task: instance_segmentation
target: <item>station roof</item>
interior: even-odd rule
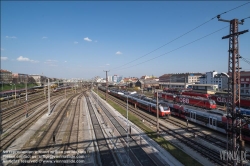
[[[178,82],[159,82],[159,84],[172,85],[186,85],[184,84],[189,85],[195,85],[192,83],[184,83],[180,82],[182,83]]]
[[[217,86],[219,85],[211,84],[193,84],[193,86]]]

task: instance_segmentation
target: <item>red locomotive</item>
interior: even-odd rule
[[[199,93],[191,91],[186,91],[179,93],[183,95],[192,96],[203,97],[209,99],[209,98],[213,100],[219,105],[226,105],[228,99],[227,94],[227,92],[223,93],[218,93],[218,92],[212,95],[204,93]],[[240,107],[246,108],[250,108],[250,98],[245,97],[241,97],[240,102]]]
[[[197,97],[210,98],[210,94],[200,93],[189,91],[185,91],[180,94],[184,95]]]
[[[164,100],[165,101],[171,100],[172,101],[181,103],[194,106],[197,107],[199,107],[207,109],[216,109],[216,104],[212,99],[200,97],[196,97],[184,95],[177,95],[169,93],[161,92],[163,93],[158,93],[159,98]],[[156,94],[155,92],[155,96],[156,98]]]
[[[218,95],[214,94],[216,95],[211,95],[211,99],[213,99],[217,104],[222,105],[226,105],[228,98],[227,96],[223,95]],[[240,107],[246,108],[250,108],[250,98],[245,97],[241,97],[240,100]]]

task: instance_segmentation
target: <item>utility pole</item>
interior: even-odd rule
[[[26,76],[26,82],[25,86],[26,92],[26,115],[25,113],[27,119],[28,115],[28,92],[27,88],[28,76]]]
[[[48,77],[48,117],[50,114],[50,82]]]
[[[157,138],[159,134],[159,110],[158,106],[159,108],[158,104],[159,106],[158,99],[158,90],[157,92],[157,97],[156,102],[157,100],[156,104],[157,110]]]
[[[107,102],[107,98],[108,86],[108,81],[107,72],[110,72],[108,71],[103,71],[106,72],[106,90],[105,99]]]
[[[238,36],[247,32],[249,31],[247,30],[243,30],[245,31],[238,32],[238,26],[239,24],[243,25],[244,20],[239,21],[238,19],[228,20],[220,19],[220,15],[217,16],[219,22],[220,21],[226,22],[230,23],[230,34],[226,36],[222,37],[222,39],[226,39],[229,38],[229,48],[228,53],[229,51],[228,64],[228,75],[230,76],[228,84],[228,98],[227,123],[231,122],[231,128],[230,127],[227,131],[227,135],[230,130],[231,130],[232,138],[232,150],[233,154],[237,154],[238,150],[237,146],[240,147],[239,155],[242,160],[242,154],[241,152],[245,149],[244,145],[244,141],[242,140],[241,131],[242,126],[241,122],[240,105],[240,67],[239,60],[241,57],[239,54]],[[235,166],[237,165],[237,159],[234,155],[233,164]],[[228,151],[228,141],[227,139],[227,153]],[[240,163],[241,166],[243,164],[241,159]],[[238,106],[238,111],[236,111],[236,106]],[[230,112],[231,116],[228,116]],[[226,126],[230,126],[229,124]]]
[[[186,80],[186,75],[188,78],[188,74],[187,73],[184,77],[185,81],[184,88],[185,91],[186,89],[186,83],[187,85]]]
[[[172,73],[170,76],[169,85],[169,90],[171,86],[171,79]]]

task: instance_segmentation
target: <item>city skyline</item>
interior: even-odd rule
[[[222,13],[221,18],[229,20],[236,18],[241,19],[249,17],[250,6],[249,2],[233,2],[229,1],[217,2],[145,2],[27,2],[11,2],[3,1],[1,4],[1,68],[16,73],[37,74],[44,75],[55,78],[82,78],[89,79],[96,76],[105,77],[105,70],[110,71],[107,75],[123,75],[123,77],[139,77],[145,75],[153,75],[158,77],[166,73],[206,72],[215,70],[219,72],[228,72],[228,39],[222,40],[221,38],[229,34],[229,24],[217,20],[216,16]],[[239,36],[240,51],[240,55],[250,61],[249,56],[250,49],[248,45],[250,33]],[[250,25],[250,19],[246,19],[243,25],[239,25],[239,31],[249,29]],[[242,70],[250,70],[249,64],[241,60],[240,63]]]

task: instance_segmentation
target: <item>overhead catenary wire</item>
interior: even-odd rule
[[[230,26],[228,25],[224,27],[219,29],[220,30],[217,30],[213,32],[202,37],[188,43],[179,47],[168,52],[152,58],[143,62],[124,68],[118,69],[116,70],[121,70],[126,69],[137,66],[150,61],[160,57],[166,55],[182,48],[198,41],[211,35],[224,29]]]
[[[241,5],[231,9],[227,11],[220,14],[218,15],[221,15],[226,14],[226,13],[234,10],[241,7],[246,5],[250,3],[250,2],[246,2],[248,3],[245,3]]]
[[[185,33],[181,35],[167,43],[153,50],[146,54],[139,57],[134,60],[130,61],[129,62],[114,68],[113,68],[109,70],[114,70],[122,67],[127,65],[140,59],[156,51],[169,44],[188,34],[195,30],[211,21],[216,18],[218,18],[216,17],[219,16],[217,15],[213,17],[207,21],[206,21],[203,23],[199,25]],[[250,3],[250,2],[246,2],[248,3],[245,3],[241,5],[234,8],[228,10],[220,14],[219,15],[222,15],[232,11],[236,9],[246,5]],[[247,16],[246,20],[248,18]]]
[[[250,18],[250,16],[247,17],[243,19],[241,19],[241,21],[244,20],[243,21],[249,18]]]
[[[250,61],[250,58],[247,58],[243,57],[246,59]],[[241,55],[241,57],[242,57],[242,56]]]
[[[250,61],[249,61],[245,58],[241,56],[241,59],[250,65]]]

